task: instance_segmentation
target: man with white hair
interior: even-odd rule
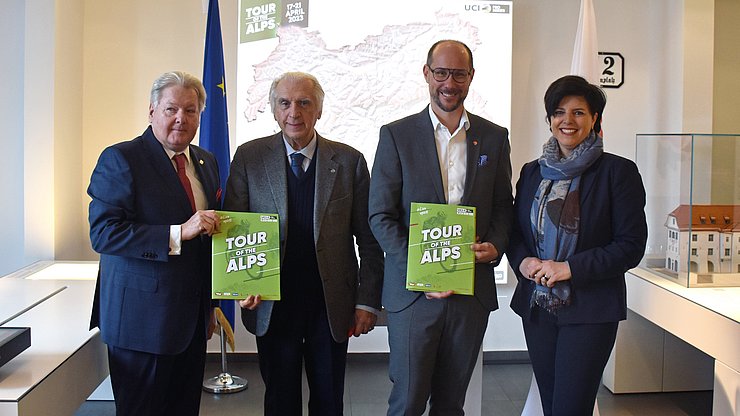
[[[150,126],[138,138],[110,146],[103,151],[92,174],[88,191],[91,201],[89,207],[90,237],[93,249],[100,254],[100,267],[90,326],[100,328],[102,340],[107,344],[111,382],[118,416],[198,415],[207,341],[215,324],[211,310],[210,237],[219,228],[219,218],[215,212],[220,194],[217,162],[212,154],[191,143],[199,126],[200,115],[205,105],[206,93],[200,81],[190,74],[176,71],[163,74],[154,81],[151,91],[149,113]]]
[[[324,93],[317,79],[306,73],[290,72],[280,76],[272,84],[269,97],[272,111],[281,131],[274,135],[247,142],[238,148],[231,164],[224,210],[277,213],[280,221],[281,301],[261,301],[258,292],[241,301],[243,322],[248,330],[256,335],[261,373],[266,387],[264,403],[265,415],[289,416],[302,414],[302,371],[304,364],[310,390],[309,415],[329,416],[342,414],[346,355],[349,336],[365,334],[374,328],[380,304],[383,263],[383,254],[368,225],[369,173],[365,159],[359,151],[347,145],[328,140],[316,133],[314,126],[322,114]]]

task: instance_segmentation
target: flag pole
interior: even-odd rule
[[[214,154],[218,163],[219,169],[220,184],[217,198],[221,198],[224,194],[226,179],[228,175],[230,162],[225,76],[222,38],[218,0],[203,0],[208,2],[208,8],[204,56],[203,84],[206,90],[206,106],[201,116],[200,133],[200,146]],[[203,390],[213,393],[233,393],[241,391],[247,388],[248,383],[246,379],[229,374],[227,367],[226,344],[228,339],[233,352],[234,348],[235,301],[231,300],[220,300],[219,305],[215,310],[220,331],[221,372],[216,376],[203,381]],[[218,200],[220,210],[222,201]]]

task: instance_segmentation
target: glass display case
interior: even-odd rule
[[[740,135],[716,134],[636,134],[636,162],[642,175],[647,194],[646,211],[648,226],[648,240],[645,254],[640,267],[687,287],[740,286]]]

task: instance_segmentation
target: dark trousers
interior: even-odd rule
[[[393,385],[389,399],[388,416],[422,416],[429,401],[429,416],[462,416],[466,392],[476,363],[488,321],[489,311],[473,296],[454,295],[445,299],[426,299],[423,295],[403,311],[388,314],[388,324],[390,352],[389,374]]]
[[[206,347],[205,324],[200,318],[193,339],[185,351],[176,355],[160,355],[108,346],[108,357],[111,381],[115,402],[117,416],[158,416],[162,415],[197,416],[199,411],[205,363]]]
[[[343,398],[347,348],[349,342],[337,343],[332,337],[324,307],[318,307],[307,313],[290,313],[284,305],[276,301],[270,321],[269,329],[265,335],[257,338],[258,354],[261,374],[266,388],[264,402],[264,415],[269,416],[302,416],[302,374],[304,363],[309,389],[309,398],[308,407],[310,416],[334,416],[343,414]]]
[[[545,416],[588,416],[592,414],[603,371],[615,342],[617,332],[618,322],[586,324],[558,325],[556,318],[544,310],[535,309],[530,320],[522,320],[530,358],[539,390]]]

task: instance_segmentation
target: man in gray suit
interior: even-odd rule
[[[284,73],[273,82],[270,91],[270,102],[273,114],[281,129],[278,134],[245,143],[238,148],[231,165],[224,205],[225,210],[277,213],[280,219],[281,259],[281,301],[261,301],[257,293],[241,301],[243,324],[256,335],[261,374],[265,383],[265,415],[286,416],[302,414],[301,378],[304,359],[310,391],[309,415],[342,415],[345,363],[349,336],[365,334],[373,329],[380,308],[383,262],[383,254],[368,225],[369,174],[366,162],[361,153],[349,146],[325,139],[316,133],[314,125],[321,116],[324,93],[316,77],[303,73]],[[354,244],[358,246],[359,266]]]
[[[466,111],[462,105],[474,75],[472,52],[465,44],[455,41],[439,41],[430,48],[423,73],[429,88],[431,103],[423,111],[381,127],[372,175],[369,211],[371,229],[386,254],[386,262],[382,301],[387,311],[390,351],[390,376],[393,386],[389,400],[388,415],[420,416],[430,402],[430,416],[447,416],[462,415],[465,395],[480,348],[490,312],[498,307],[492,267],[498,263],[508,243],[512,217],[512,200],[510,150],[507,130]],[[416,292],[405,289],[410,202],[445,203],[477,207],[477,243],[472,245],[476,258],[474,296],[457,295],[452,292]]]

